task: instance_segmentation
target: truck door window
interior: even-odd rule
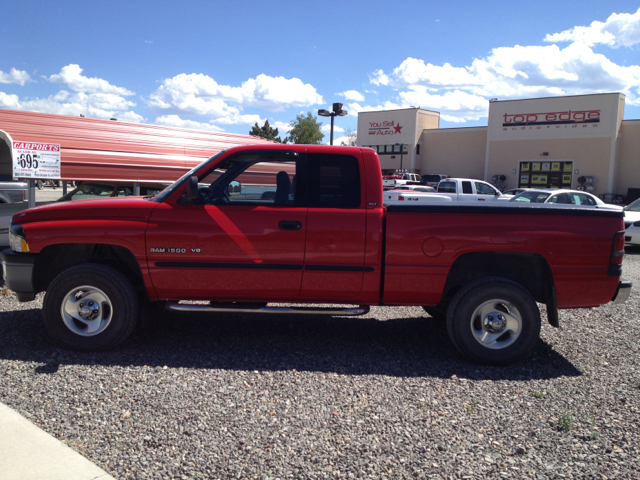
[[[297,165],[295,160],[280,158],[270,154],[245,154],[230,159],[208,173],[199,180],[198,199],[197,204],[236,204],[273,206],[274,205],[295,205],[297,184],[296,178],[297,170]]]
[[[478,194],[483,195],[496,195],[496,192],[497,193],[495,189],[489,185],[481,182],[475,182],[476,190]]]
[[[438,193],[456,193],[456,186],[455,182],[440,182],[437,189]]]
[[[314,154],[307,154],[308,166],[308,206],[315,208],[359,208],[361,201],[360,179],[358,162],[355,157],[348,155]]]
[[[473,194],[471,182],[467,181],[463,181],[462,184],[462,193],[465,194]]]

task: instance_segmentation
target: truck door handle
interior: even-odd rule
[[[485,201],[485,199],[483,198],[478,198],[478,201]]]
[[[302,225],[303,224],[299,221],[289,220],[291,221],[284,220],[279,222],[279,227],[281,230],[290,231],[296,231],[301,229]]]

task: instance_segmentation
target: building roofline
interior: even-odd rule
[[[462,130],[483,129],[488,129],[488,126],[473,126],[469,127],[457,127],[447,128],[427,129],[423,129],[423,132],[441,132],[445,131]]]
[[[440,115],[440,112],[431,110],[424,109],[420,107],[414,107],[412,108],[404,108],[388,110],[371,110],[358,112],[358,116],[359,115],[363,113],[392,112],[400,111],[415,110],[419,111],[421,113],[427,113]]]
[[[488,103],[500,103],[513,102],[533,100],[550,99],[566,98],[570,98],[590,96],[618,95],[624,97],[626,100],[626,94],[619,92],[610,92],[608,93],[596,93],[592,94],[572,95],[562,95],[542,97],[524,98],[518,99],[500,100],[496,100],[493,102]]]

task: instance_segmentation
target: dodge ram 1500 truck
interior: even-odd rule
[[[46,291],[43,303],[44,325],[52,337],[64,347],[79,350],[111,349],[128,337],[144,311],[147,325],[159,307],[191,312],[316,313],[338,315],[364,314],[373,306],[421,306],[434,318],[444,320],[454,346],[473,362],[507,364],[523,358],[537,343],[542,320],[536,302],[546,304],[549,323],[559,325],[558,309],[596,307],[612,301],[622,302],[630,295],[631,283],[620,279],[624,249],[624,226],[622,212],[576,208],[545,208],[541,205],[512,206],[451,203],[384,207],[379,156],[370,148],[299,145],[257,145],[231,148],[212,157],[157,195],[54,203],[15,214],[10,231],[11,248],[1,252],[5,283],[21,301],[33,300],[36,293]],[[326,308],[296,307],[292,304],[326,304]],[[269,307],[268,302],[292,305]],[[337,309],[334,304],[353,305]]]

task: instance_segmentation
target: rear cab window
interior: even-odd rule
[[[348,155],[318,154],[311,153],[307,155],[308,183],[307,201],[309,207],[318,208],[359,208],[361,204],[361,191],[360,170],[358,161],[355,157]]]
[[[437,189],[438,193],[456,193],[456,183],[454,182],[440,182]]]

